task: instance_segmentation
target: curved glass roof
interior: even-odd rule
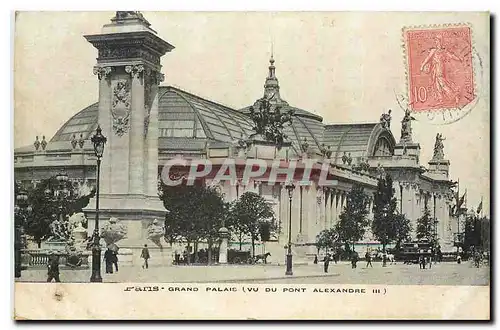
[[[98,103],[94,103],[79,112],[71,118],[58,130],[54,136],[50,141],[52,142],[61,141],[70,141],[74,134],[78,139],[81,134],[84,139],[88,139],[90,135],[97,127],[98,107]]]
[[[252,121],[245,115],[235,110],[173,87],[160,86],[159,91],[159,133],[160,141],[165,138],[179,138],[204,139],[227,142],[232,142],[244,136],[252,134]],[[81,133],[86,140],[97,125],[97,118],[98,104],[95,103],[79,112],[60,128],[51,141],[70,141],[75,133],[78,138]]]
[[[380,123],[364,123],[362,124],[339,124],[325,125],[324,138],[324,143],[331,146],[333,149],[332,159],[334,159],[336,163],[340,163],[340,160],[344,153],[348,154],[349,153],[354,160],[358,160],[362,157],[367,157],[371,156],[368,149],[379,137],[376,131],[380,131]],[[395,144],[394,138],[388,143]],[[390,131],[386,131],[391,135]]]
[[[246,116],[230,108],[173,87],[160,87],[159,102],[159,134],[160,138],[188,138],[207,139],[226,142],[232,142],[244,136],[252,134],[252,121]]]
[[[241,137],[247,137],[253,133],[253,122],[246,114],[248,107],[238,111],[171,86],[159,86],[159,149],[176,150],[204,150],[208,142],[233,143]],[[321,117],[303,110],[298,111],[283,101],[282,106],[287,110],[292,109],[296,110],[296,114],[292,119],[292,124],[285,127],[285,132],[296,154],[300,153],[300,147],[305,137],[311,152],[320,153],[320,148],[323,143],[331,148],[333,152],[332,158],[339,160],[344,152],[350,152],[353,158],[368,156],[367,151],[372,140],[378,138],[377,134],[373,134],[379,123],[358,124],[323,125]],[[78,139],[81,135],[87,141],[96,128],[98,115],[98,103],[94,103],[76,114],[62,126],[51,140],[51,142],[62,141],[71,141],[74,134]]]

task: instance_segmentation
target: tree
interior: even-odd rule
[[[331,249],[337,249],[339,244],[339,235],[337,232],[336,228],[331,228],[329,229],[325,229],[321,231],[320,232],[316,237],[316,246],[318,250],[324,249],[327,251]]]
[[[397,237],[396,227],[394,223],[396,213],[397,203],[396,199],[394,196],[393,182],[391,177],[388,173],[384,178],[380,178],[378,182],[377,189],[374,195],[374,201],[373,208],[374,218],[372,224],[372,231],[375,237],[379,240],[383,247],[383,253],[386,253],[386,245],[392,242]]]
[[[235,237],[239,245],[239,250],[242,251],[242,246],[245,241],[247,232],[246,225],[238,216],[236,212],[236,207],[237,199],[229,204],[230,211],[227,219],[226,226],[230,231],[233,237]]]
[[[369,212],[368,209],[369,202],[368,197],[364,192],[363,188],[359,186],[354,186],[347,196],[347,203],[339,217],[340,221],[336,225],[336,231],[339,236],[339,240],[344,244],[353,246],[355,242],[362,240],[367,228],[370,223],[367,217]]]
[[[395,234],[394,239],[396,242],[396,250],[399,250],[402,242],[410,240],[410,234],[412,230],[412,227],[409,219],[403,214],[398,213],[394,216],[393,221],[393,230]]]
[[[424,213],[417,221],[416,235],[417,239],[426,239],[430,242],[433,241],[434,237],[433,232],[434,234],[434,220],[431,216],[430,211],[426,203],[424,210]]]
[[[466,217],[464,227],[464,244],[463,248],[467,251],[473,246],[478,249],[488,251],[490,246],[490,223],[489,218],[485,217],[480,217],[476,212],[470,212]]]
[[[211,255],[211,248],[215,240],[218,236],[218,231],[222,226],[223,219],[225,219],[227,211],[222,195],[216,187],[208,186],[201,182],[197,182],[193,185],[183,185],[173,186],[161,185],[159,195],[166,209],[170,211],[166,216],[165,221],[165,240],[171,243],[178,241],[185,240],[189,247],[192,242],[194,246],[195,262],[198,260],[198,244],[201,240],[205,240],[209,246],[209,263]]]
[[[250,237],[252,246],[252,256],[255,256],[255,241],[261,237],[262,228],[268,226],[269,231],[274,230],[275,216],[271,206],[262,196],[252,192],[246,192],[236,201],[232,204],[232,213],[230,226],[231,230],[235,232],[242,239],[243,235]],[[241,240],[240,241],[240,248],[241,246]]]

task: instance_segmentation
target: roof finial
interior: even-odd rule
[[[274,61],[274,57],[273,59],[274,51],[274,43],[275,42],[271,41],[271,61],[275,62]]]
[[[272,46],[270,61],[269,59],[270,64],[269,69],[269,74],[268,78],[275,78],[275,72],[274,59],[273,48]]]

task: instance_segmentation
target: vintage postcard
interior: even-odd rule
[[[115,12],[16,12],[14,38],[14,203],[13,212],[15,288],[14,319],[19,320],[177,320],[293,319],[342,320],[490,320],[490,15],[485,12]]]

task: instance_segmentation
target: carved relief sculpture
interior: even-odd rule
[[[110,244],[115,244],[119,241],[127,237],[128,229],[125,224],[120,222],[118,218],[112,217],[107,221],[101,230],[101,238],[105,241],[107,246],[112,245]]]
[[[130,123],[130,85],[128,80],[118,80],[115,85],[113,89],[112,113],[113,121],[113,129],[116,135],[121,136],[129,131]]]

